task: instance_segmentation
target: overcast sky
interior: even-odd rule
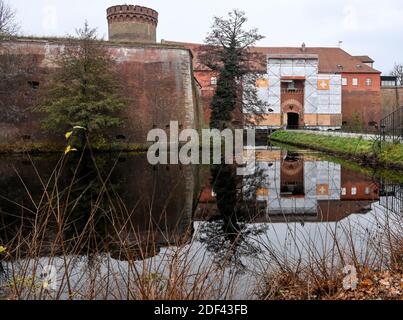
[[[82,25],[87,18],[91,26],[98,28],[100,36],[107,37],[106,7],[118,4],[137,4],[147,6],[158,11],[160,15],[158,30],[158,39],[192,42],[202,42],[211,24],[213,16],[224,16],[231,8],[238,8],[247,12],[250,27],[257,27],[266,38],[259,44],[266,46],[299,46],[304,42],[309,46],[317,46],[336,47],[339,41],[343,41],[342,48],[354,55],[369,55],[376,61],[375,68],[388,74],[395,62],[403,62],[403,1],[399,0],[239,0],[142,0],[135,1],[124,0],[5,0],[17,10],[17,18],[21,25],[24,34],[41,36],[52,35],[62,36],[74,33],[76,28]]]

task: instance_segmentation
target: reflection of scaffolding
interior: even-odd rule
[[[271,161],[268,159],[257,162],[258,170],[265,173],[265,179],[263,189],[266,190],[265,194],[258,197],[261,207],[266,207],[266,212],[268,216],[285,215],[306,215],[317,216],[318,212],[318,205],[319,201],[335,201],[340,200],[341,178],[341,169],[340,165],[332,164],[326,161],[307,160],[297,154],[287,154],[281,153],[280,158],[276,158]],[[284,193],[282,189],[287,167],[283,167],[287,159],[303,160],[303,175],[298,183],[302,183],[303,192],[296,194],[289,192]],[[323,194],[320,193],[320,186],[323,190]]]
[[[381,186],[381,194],[380,205],[394,213],[399,214],[403,213],[403,186],[400,184],[393,184],[382,181]]]

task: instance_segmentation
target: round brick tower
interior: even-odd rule
[[[113,6],[107,9],[107,16],[109,28],[109,40],[112,41],[133,42],[152,43],[156,43],[156,33],[158,22],[158,12],[152,9],[146,7],[130,5],[116,5],[118,6]]]

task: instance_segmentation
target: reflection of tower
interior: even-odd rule
[[[296,197],[305,195],[304,186],[304,161],[299,155],[289,153],[286,158],[282,160],[281,165],[281,197]]]
[[[156,43],[156,36],[158,21],[158,12],[152,9],[140,6],[128,5],[117,5],[107,9],[107,16],[109,28],[109,40],[114,41],[133,42],[152,43]]]

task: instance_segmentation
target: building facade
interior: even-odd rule
[[[102,43],[118,63],[119,71],[125,83],[125,94],[131,104],[125,112],[125,125],[110,136],[128,143],[145,143],[148,131],[154,128],[169,128],[170,121],[178,121],[181,128],[199,128],[205,124],[209,123],[211,113],[210,104],[215,92],[219,76],[198,60],[201,44],[195,44],[171,42],[155,43],[159,16],[155,10],[141,6],[119,5],[107,9],[107,19],[109,27],[109,40]],[[256,81],[256,88],[261,99],[268,105],[253,121],[255,128],[270,129],[303,127],[325,130],[351,126],[359,122],[361,126],[377,129],[382,118],[380,73],[373,68],[373,60],[365,56],[353,56],[339,48],[311,48],[304,46],[299,48],[277,47],[252,48],[255,52],[266,57],[267,62],[261,71],[261,78]],[[32,107],[37,103],[38,91],[45,83],[48,76],[55,68],[53,60],[66,44],[65,39],[45,39],[22,38],[0,41],[0,62],[4,68],[9,67],[12,77],[3,79],[0,83],[0,106],[3,111],[0,116],[0,143],[4,144],[49,142],[50,136],[41,132],[39,124],[40,116],[32,111]],[[12,61],[16,59],[26,61],[28,67],[15,77]],[[234,118],[234,125],[243,126],[241,109]],[[388,97],[397,90],[385,90]]]
[[[366,56],[353,56],[340,48],[308,47],[304,45],[300,47],[256,47],[251,50],[266,57],[267,65],[263,71],[263,78],[256,84],[260,97],[268,103],[267,113],[260,115],[255,127],[262,128],[280,128],[297,126],[311,128],[334,129],[357,126],[377,130],[382,117],[381,102],[381,87],[380,72],[373,68],[374,61]],[[198,55],[202,45],[196,44],[165,41],[163,43],[181,45],[193,51],[194,59],[194,73],[202,87],[202,98],[206,123],[210,118],[210,103],[217,84],[217,75],[199,61]]]
[[[342,127],[342,89],[341,91],[342,82],[341,75],[326,73],[319,73],[319,57],[315,55],[298,54],[292,55],[279,55],[268,55],[267,60],[267,73],[260,79],[256,81],[259,98],[267,104],[267,110],[254,121],[257,129],[263,129],[272,128],[276,129],[284,127],[291,129],[302,127],[313,128],[336,129]]]
[[[256,171],[260,174],[259,185],[255,194],[247,194],[258,202],[266,214],[274,218],[285,216],[297,216],[309,218],[313,221],[339,221],[352,213],[368,212],[372,203],[379,201],[380,197],[379,185],[373,182],[372,180],[334,163],[322,160],[306,155],[278,150],[260,150],[257,154]],[[254,177],[245,177],[245,188],[254,183]]]
[[[260,223],[264,222],[277,223],[297,222],[308,223],[339,222],[353,214],[365,214],[371,211],[373,205],[381,200],[381,185],[375,182],[371,178],[335,163],[320,159],[308,153],[304,154],[285,151],[278,148],[257,149],[256,156],[256,166],[254,171],[251,175],[243,177],[240,184],[242,201],[238,202],[248,204],[246,210],[242,210],[242,205],[238,210],[252,223]],[[203,187],[199,205],[195,215],[196,220],[204,221],[220,215],[215,192],[210,179],[205,179],[206,183]]]

